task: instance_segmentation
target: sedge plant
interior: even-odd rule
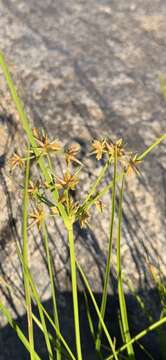
[[[22,247],[18,246],[18,254],[22,268],[25,298],[25,308],[27,316],[28,332],[27,337],[13,319],[8,308],[0,300],[0,309],[3,314],[29,353],[30,360],[41,358],[36,351],[34,323],[43,334],[49,360],[58,359],[86,360],[82,351],[82,334],[79,316],[78,283],[78,274],[81,278],[84,287],[85,305],[89,325],[94,345],[96,359],[104,359],[103,348],[107,349],[107,355],[106,360],[126,358],[130,360],[136,360],[134,344],[151,332],[166,324],[165,305],[160,319],[153,323],[136,335],[131,333],[123,284],[123,271],[121,257],[121,230],[123,218],[123,194],[125,190],[125,178],[132,173],[139,177],[141,164],[149,153],[166,138],[166,133],[157,138],[142,154],[135,154],[127,150],[122,139],[114,141],[110,138],[96,139],[92,142],[91,156],[95,156],[98,163],[102,160],[99,175],[89,186],[89,190],[85,197],[76,201],[72,196],[72,192],[78,189],[80,172],[84,167],[78,156],[79,150],[79,144],[70,144],[67,148],[61,145],[57,139],[51,141],[46,132],[40,129],[32,128],[14,84],[3,54],[0,51],[0,66],[2,71],[25,133],[27,146],[23,155],[15,152],[9,161],[13,172],[19,168],[24,174],[23,198],[22,235]],[[110,202],[111,206],[108,251],[105,270],[101,306],[98,305],[88,280],[88,276],[82,268],[76,258],[74,229],[75,223],[79,221],[80,227],[89,226],[91,208],[97,207],[102,214],[103,208],[102,198],[106,194],[111,192]],[[53,262],[47,228],[49,217],[60,217],[67,235],[70,260],[71,286],[73,305],[73,321],[75,333],[75,352],[70,348],[61,331]],[[45,255],[49,277],[52,301],[53,315],[50,315],[43,305],[37,287],[32,276],[29,261],[29,229],[33,230],[36,226],[43,239]],[[119,346],[111,334],[111,317],[109,321],[109,329],[105,322],[106,307],[108,302],[108,292],[112,262],[112,246],[115,232],[116,234],[116,259],[117,289],[119,304],[119,319],[121,334],[121,345]],[[91,299],[98,320],[97,329],[93,323],[89,305],[89,298]],[[57,157],[63,164],[63,171],[59,174],[54,162]],[[33,168],[37,168],[38,176],[37,180],[33,178]],[[37,305],[39,316],[34,315],[33,304]],[[106,176],[110,178],[106,186],[104,181]],[[53,330],[53,335],[48,328],[48,322]],[[103,334],[108,344],[103,344]],[[118,206],[118,214],[115,213],[116,206]],[[109,175],[111,168],[114,175]]]

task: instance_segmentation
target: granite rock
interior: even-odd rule
[[[89,151],[88,142],[95,138],[107,135],[114,138],[122,137],[130,150],[141,152],[165,131],[165,115],[166,107],[160,91],[159,74],[166,74],[166,5],[164,0],[153,1],[147,0],[122,1],[74,0],[65,1],[59,0],[22,1],[0,0],[0,39],[1,45],[33,126],[44,127],[52,137],[58,137],[64,144],[75,141],[81,144],[83,148],[82,154]],[[127,184],[127,190],[124,201],[124,214],[122,248],[122,259],[126,275],[130,277],[136,289],[153,287],[146,263],[150,262],[155,266],[160,267],[164,277],[166,275],[165,252],[166,247],[165,228],[166,197],[165,144],[163,143],[147,157],[141,166],[142,176],[130,178]],[[24,138],[15,111],[7,106],[8,112],[0,115],[1,130],[0,157],[0,201],[1,220],[0,227],[0,273],[15,286],[19,315],[24,311],[20,305],[22,278],[16,251],[16,239],[21,240],[21,199],[15,191],[15,185],[9,174],[7,161],[14,149],[24,146]],[[93,289],[97,292],[102,291],[102,272],[105,265],[108,243],[109,211],[105,211],[103,216],[92,215],[92,231],[84,230],[80,232],[76,227],[76,249],[80,262],[86,270]],[[68,254],[66,235],[60,223],[50,224],[50,242],[58,275],[57,280],[58,287],[62,290],[70,289]],[[47,272],[42,257],[41,242],[36,232],[35,239],[30,235],[31,270],[45,301],[50,295]],[[96,162],[92,159],[87,164],[87,170],[83,178],[83,192],[86,193],[88,180],[94,178]],[[2,98],[7,96],[3,77],[0,73]],[[109,209],[109,196],[104,200]],[[115,259],[115,247],[112,258]]]

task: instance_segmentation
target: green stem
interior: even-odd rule
[[[116,353],[115,347],[108,330],[102,317],[99,309],[92,291],[86,276],[84,273],[84,272],[78,262],[77,261],[77,266],[82,278],[85,285],[88,291],[92,301],[98,317],[100,321],[104,332],[109,344],[112,351],[113,355],[112,355],[115,360],[118,360],[118,357]]]
[[[31,346],[29,342],[25,336],[24,335],[22,331],[17,324],[12,318],[12,317],[9,312],[7,308],[0,302],[0,310],[6,318],[8,322],[13,329],[16,333],[18,337],[21,341],[27,350],[31,353]],[[35,351],[34,354],[34,360],[41,360],[41,359]]]
[[[110,163],[109,159],[104,166],[102,168],[99,174],[99,175],[94,183],[91,188],[90,191],[84,201],[82,206],[84,207],[87,202],[88,204],[88,202],[91,198],[95,192],[96,190],[96,189],[102,180],[107,170]]]
[[[48,244],[48,237],[46,225],[47,224],[43,223],[42,227],[44,242],[45,249],[46,253],[48,268],[49,276],[50,280],[51,292],[52,293],[53,309],[54,321],[57,328],[60,333],[59,319],[57,306],[56,295],[55,286],[54,281],[52,264],[51,257]],[[57,360],[61,360],[61,356],[60,343],[59,339],[56,339],[57,348],[56,346],[56,348]]]
[[[28,243],[27,232],[28,212],[28,201],[29,203],[28,195],[28,191],[29,175],[30,167],[29,152],[28,155],[28,159],[26,163],[25,177],[24,184],[23,206],[23,220],[22,227],[23,247],[23,275],[24,279],[25,297],[26,306],[27,312],[28,328],[28,332],[30,347],[31,351],[30,352],[30,356],[31,360],[35,359],[34,350],[34,339],[33,328],[32,311],[31,296],[29,282],[27,275],[26,268],[28,268]]]
[[[159,142],[161,142],[166,139],[166,133],[162,135],[157,139],[141,154],[139,155],[141,156],[138,156],[137,160],[140,161],[138,160],[142,161],[155,147],[161,143]]]
[[[36,301],[39,312],[40,317],[44,335],[47,348],[49,360],[53,360],[53,354],[50,342],[49,335],[46,324],[44,315],[42,305],[41,307],[41,302],[39,297],[35,286],[31,276],[30,277],[30,273],[28,274],[31,287],[33,295],[34,295],[35,301]]]
[[[68,229],[68,236],[69,244],[70,256],[71,272],[72,288],[73,304],[74,318],[75,328],[76,344],[77,354],[78,360],[82,360],[82,354],[81,347],[80,334],[79,315],[78,301],[77,284],[76,264],[75,256],[74,241],[73,232],[73,228],[72,223],[71,225]]]
[[[111,217],[110,229],[109,242],[109,246],[107,259],[105,275],[104,280],[104,284],[102,296],[101,310],[101,315],[104,321],[104,319],[107,301],[108,291],[108,287],[111,261],[112,249],[113,232],[114,226],[115,204],[115,191],[116,187],[117,167],[117,149],[115,149],[114,166],[113,184],[112,191],[112,198]],[[101,334],[102,330],[101,321],[100,323],[99,321],[98,326],[96,341],[96,349],[98,353],[100,353],[101,341]]]
[[[38,149],[37,144],[35,140],[25,111],[22,103],[17,93],[17,91],[10,74],[2,52],[0,50],[0,64],[10,92],[14,103],[20,118],[21,123],[26,134],[28,138],[29,142],[33,149],[35,155],[38,160],[38,162],[41,172],[43,175],[45,179],[45,181],[49,183],[51,181],[52,177],[51,177],[44,159],[40,156],[40,152]],[[57,204],[58,209],[63,219],[65,226],[68,227],[69,225],[69,221],[64,206],[60,203],[62,202],[58,202],[59,196],[58,190],[57,190],[55,186],[53,192],[52,190],[52,195],[54,200]]]
[[[117,244],[117,267],[118,287],[118,293],[120,308],[120,312],[122,323],[123,337],[125,338],[125,342],[128,343],[131,339],[128,321],[126,304],[123,289],[122,281],[121,260],[121,234],[122,214],[122,209],[123,195],[124,189],[125,173],[124,171],[122,179],[122,183],[120,191],[119,202],[118,225]],[[128,355],[130,360],[134,360],[135,359],[134,350],[132,344],[128,344],[127,349]]]
[[[153,331],[159,327],[166,323],[166,316],[163,318],[151,325],[150,326],[139,333],[134,337],[127,343],[120,348],[118,349],[116,353],[118,354],[123,351],[128,347],[128,345],[132,344],[139,340],[143,337],[147,335],[149,332]],[[104,360],[111,360],[113,359],[113,355],[111,355]]]
[[[110,181],[109,184],[104,187],[98,194],[88,201],[89,202],[85,204],[83,208],[83,206],[81,206],[77,214],[77,217],[79,217],[82,213],[83,212],[85,211],[86,212],[90,207],[96,203],[96,201],[103,197],[113,186],[113,181]],[[122,177],[122,171],[118,177],[117,175],[116,182],[117,182],[121,181]]]
[[[29,279],[29,282],[31,286],[33,296],[38,306],[40,317],[41,318],[40,327],[42,327],[42,331],[44,334],[45,339],[47,339],[46,341],[48,352],[50,353],[51,348],[49,343],[50,339],[49,333],[46,326],[44,315],[45,315],[52,326],[63,345],[72,360],[76,360],[75,356],[74,356],[66,342],[64,338],[61,334],[59,330],[56,326],[54,322],[51,318],[47,311],[45,309],[40,300],[40,298],[37,291],[36,286],[33,279],[31,274],[30,273],[28,268],[27,270],[27,275]],[[21,253],[18,247],[17,246],[17,250],[19,258],[22,264],[23,264],[22,254]],[[52,352],[51,354],[51,359],[53,359]],[[1,307],[1,301],[0,303],[0,309]],[[33,320],[34,318],[34,314],[32,314],[33,316]],[[36,317],[35,320],[36,322]]]

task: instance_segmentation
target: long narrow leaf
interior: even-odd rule
[[[26,134],[29,142],[31,145],[35,154],[38,159],[38,163],[40,167],[42,173],[47,183],[49,183],[51,180],[50,174],[48,170],[44,160],[43,157],[39,156],[40,154],[35,140],[33,136],[31,128],[25,111],[22,103],[17,93],[17,91],[12,79],[3,54],[4,53],[0,52],[0,64],[10,92],[14,103],[20,118],[21,123]],[[67,214],[66,213],[65,209],[61,202],[58,202],[59,196],[59,195],[57,190],[55,186],[52,192],[52,194],[53,198],[57,204],[58,209],[63,219],[64,223],[67,228],[70,226]]]
[[[29,151],[28,154],[28,158],[26,162],[26,167],[24,185],[23,207],[23,215],[22,220],[23,218],[22,228],[23,248],[23,275],[24,281],[25,295],[25,299],[27,312],[28,328],[29,340],[31,348],[31,352],[30,354],[31,360],[33,360],[34,356],[34,341],[33,326],[32,315],[31,296],[29,282],[26,271],[26,268],[28,268],[28,242],[27,231],[28,211],[28,190],[29,174],[30,168]]]
[[[125,338],[126,343],[128,343],[129,342],[131,338],[130,333],[128,321],[126,304],[123,289],[122,279],[121,266],[121,231],[122,215],[122,211],[123,193],[124,189],[125,171],[123,174],[121,189],[120,188],[119,202],[118,223],[117,246],[117,267],[118,287],[118,293],[120,308],[120,314],[122,322],[123,335]],[[128,355],[130,360],[134,360],[135,359],[134,350],[132,344],[128,344],[127,349]]]
[[[100,322],[101,322],[102,327],[104,332],[106,336],[111,349],[113,354],[113,357],[117,360],[119,360],[118,359],[114,345],[110,335],[104,321],[102,317],[99,309],[94,296],[92,292],[91,288],[84,272],[78,262],[77,261],[77,266],[82,278],[85,285],[88,291],[92,301],[97,314]]]
[[[55,288],[53,275],[53,271],[52,266],[51,257],[48,244],[48,237],[46,225],[44,222],[42,228],[43,232],[44,242],[45,248],[49,274],[52,297],[53,305],[54,320],[55,324],[59,330],[60,331],[59,323],[59,319],[57,305]],[[57,351],[56,349],[57,355],[57,360],[61,360],[61,358],[60,343],[58,339],[56,339],[57,345]]]
[[[165,324],[166,322],[166,315],[165,317],[159,320],[145,329],[139,333],[134,337],[126,344],[119,348],[116,353],[118,354],[123,351],[127,348],[129,344],[132,344],[139,340],[145,336],[150,332],[153,331],[159,327]],[[111,360],[113,359],[113,355],[111,355],[109,356],[104,360]]]
[[[82,353],[81,346],[80,333],[79,314],[78,302],[77,285],[76,263],[75,256],[74,242],[73,233],[73,227],[71,223],[71,226],[69,230],[68,231],[68,236],[70,255],[71,272],[72,288],[73,303],[74,317],[75,330],[76,342],[77,354],[78,360],[82,360]]]
[[[35,284],[30,273],[28,268],[26,266],[26,275],[30,284],[32,292],[32,294],[37,304],[41,321],[43,329],[45,340],[48,352],[49,360],[51,360],[53,359],[53,355],[51,346],[50,341],[48,334],[48,332],[46,324],[45,319],[41,305],[41,302],[37,292]],[[23,258],[21,253],[19,247],[17,247],[17,252],[20,260],[22,264],[22,266],[25,266],[25,264],[23,264]]]
[[[166,139],[166,133],[162,135],[151,144],[144,152],[137,157],[138,162],[139,161],[142,161],[152,150],[164,140]]]
[[[29,342],[18,325],[17,324],[12,318],[12,315],[11,317],[10,313],[7,308],[3,305],[1,301],[0,302],[0,310],[6,318],[8,321],[8,322],[13,329],[16,333],[18,337],[21,341],[27,350],[28,350],[30,354],[32,353],[32,349],[30,344]],[[34,352],[34,359],[37,360],[41,360],[41,359],[35,351]]]
[[[112,251],[112,247],[113,233],[114,225],[115,205],[115,198],[116,190],[115,192],[116,187],[117,167],[117,148],[115,148],[114,165],[113,185],[112,190],[112,197],[111,216],[110,228],[109,241],[108,255],[107,257],[106,268],[104,278],[104,284],[102,296],[101,309],[101,315],[104,320],[107,301],[108,292],[108,288],[110,271],[111,259]],[[101,340],[101,335],[102,329],[101,324],[99,321],[98,327],[96,341],[96,349],[98,353],[100,352]]]
[[[65,340],[61,334],[59,330],[44,307],[40,301],[40,299],[34,282],[30,273],[27,275],[29,276],[29,280],[31,285],[35,300],[37,303],[38,307],[40,310],[40,312],[44,314],[47,318],[54,329],[55,330],[58,337],[61,341],[67,351],[71,357],[72,360],[76,360],[75,356],[73,354],[67,344]],[[42,324],[43,329],[45,332],[45,325],[43,328],[43,322]],[[48,335],[48,332],[47,333]]]

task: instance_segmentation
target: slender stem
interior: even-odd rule
[[[50,345],[49,344],[50,338],[49,333],[46,326],[44,315],[45,315],[52,326],[63,345],[72,360],[76,360],[75,356],[73,354],[70,349],[61,333],[50,316],[40,301],[40,297],[39,297],[37,289],[31,274],[28,268],[27,269],[27,275],[29,279],[29,282],[31,286],[33,296],[38,306],[40,317],[41,318],[40,327],[41,327],[45,337],[45,340],[48,336],[47,345],[48,350],[50,349]],[[21,253],[18,246],[17,245],[17,250],[19,258],[22,264],[23,264],[22,254]],[[1,308],[1,301],[0,303],[0,310]],[[33,315],[33,320],[34,318],[34,313]],[[50,358],[53,359],[53,358],[54,357]]]
[[[76,358],[72,354],[70,350],[67,345],[66,343],[65,345],[65,349],[62,348],[61,351],[66,357],[66,360],[68,359],[71,360],[71,359],[76,360]],[[34,321],[41,331],[44,333],[43,328],[41,323],[38,319],[34,314],[32,314],[33,318]],[[48,333],[49,338],[55,348],[55,345],[56,347],[53,335],[49,332]],[[52,323],[50,323],[54,326],[53,327],[55,330],[55,325],[53,325],[54,324],[53,320]],[[66,349],[66,345],[67,347],[69,349]]]
[[[98,317],[101,323],[102,327],[107,339],[113,354],[112,357],[116,359],[114,360],[118,360],[118,357],[116,353],[115,347],[108,330],[102,317],[98,306],[96,302],[95,298],[92,291],[86,276],[83,270],[77,261],[77,266],[82,278],[85,285],[88,291],[92,301]]]
[[[137,159],[138,160],[142,161],[156,146],[160,144],[160,142],[161,142],[166,139],[166,133],[162,135],[151,144],[141,155],[140,153],[140,157],[139,155]]]
[[[53,271],[52,265],[50,252],[48,244],[48,237],[46,225],[47,224],[43,223],[42,227],[44,242],[46,253],[48,268],[49,275],[50,281],[51,290],[52,294],[53,308],[54,321],[56,326],[60,332],[59,319],[57,306],[56,295],[55,286],[54,282]],[[56,341],[57,349],[56,347],[57,360],[61,360],[61,354],[60,343],[59,339],[56,339]]]
[[[127,343],[121,347],[117,350],[117,354],[125,350],[128,346],[129,345],[134,343],[139,340],[143,337],[147,335],[149,332],[153,331],[159,327],[166,323],[166,315],[165,317],[159,320],[145,329],[139,333],[134,337]],[[111,355],[104,360],[111,360],[113,359],[113,355]]]
[[[26,269],[26,276],[28,277],[29,283],[30,284],[33,296],[35,298],[38,308],[40,317],[44,335],[48,352],[49,360],[53,360],[53,355],[48,332],[44,316],[43,310],[40,299],[37,292],[36,287],[33,280],[29,270],[27,266]],[[22,266],[24,266],[23,261],[23,257],[18,246],[17,245],[17,250],[18,256],[22,264]]]
[[[103,197],[113,186],[113,181],[111,180],[108,185],[107,185],[95,196],[91,199],[83,206],[83,205],[81,206],[77,214],[77,216],[78,218],[80,214],[81,215],[82,212],[87,211],[90,207],[96,203],[96,201]],[[116,182],[117,182],[121,181],[122,177],[122,171],[116,178]]]
[[[30,350],[30,356],[31,360],[35,359],[34,350],[34,340],[33,327],[32,312],[31,295],[28,277],[27,276],[26,268],[28,268],[28,243],[27,232],[28,212],[28,201],[29,203],[28,195],[28,191],[29,175],[30,167],[29,152],[28,154],[28,158],[26,164],[25,176],[24,183],[23,207],[23,217],[22,228],[23,248],[23,275],[24,279],[25,297],[26,307],[27,311],[28,329],[28,333],[31,352]]]
[[[75,328],[76,344],[77,354],[78,360],[82,360],[81,342],[80,338],[80,334],[79,315],[78,301],[77,284],[76,265],[75,255],[74,242],[73,232],[73,228],[72,223],[71,225],[68,229],[68,236],[69,244],[70,256],[71,272],[72,288],[73,304],[74,318]]]
[[[41,155],[40,157],[40,151],[39,151],[34,137],[30,126],[29,120],[25,111],[22,103],[17,93],[17,92],[16,88],[14,84],[4,57],[3,53],[0,51],[0,65],[1,67],[6,81],[12,98],[20,118],[21,123],[31,145],[33,149],[35,155],[38,160],[38,162],[41,172],[48,183],[51,181],[51,177],[47,167],[47,165],[45,161]],[[63,219],[65,226],[68,227],[69,225],[68,217],[66,213],[65,209],[62,203],[58,202],[59,196],[59,195],[58,191],[56,187],[53,188],[52,195],[54,200],[57,204],[58,209]]]
[[[113,234],[114,225],[115,205],[115,196],[116,190],[115,192],[116,187],[117,167],[117,149],[115,146],[114,166],[113,184],[112,191],[112,198],[111,217],[110,229],[109,240],[109,244],[107,260],[104,280],[104,284],[102,296],[101,310],[101,315],[104,321],[104,319],[107,301],[108,291],[108,285],[109,281],[110,269],[112,250],[112,246]],[[102,329],[101,322],[98,323],[98,328],[96,340],[96,349],[98,353],[100,352],[101,342],[101,333]]]
[[[49,360],[53,360],[53,355],[52,348],[50,342],[49,335],[46,324],[44,314],[43,308],[42,308],[40,299],[38,295],[37,291],[31,276],[30,273],[28,273],[29,279],[31,286],[32,292],[34,296],[35,300],[36,301],[39,312],[40,317],[44,335],[47,348]]]
[[[117,267],[118,287],[118,293],[120,308],[120,312],[122,323],[123,337],[125,338],[125,342],[128,343],[129,342],[131,338],[130,333],[128,321],[126,304],[123,289],[122,281],[121,264],[121,234],[122,214],[122,206],[124,187],[125,176],[125,172],[124,171],[123,175],[119,198],[119,203],[118,224],[117,245]],[[128,357],[129,355],[129,360],[133,360],[135,359],[134,350],[132,344],[129,344],[127,347]]]
[[[88,202],[95,192],[98,185],[99,185],[103,178],[108,168],[110,162],[109,159],[101,169],[99,174],[96,180],[92,186],[87,196],[84,201],[82,206],[83,206]]]
[[[90,310],[89,305],[88,299],[86,293],[86,291],[82,292],[84,293],[85,304],[86,312],[87,317],[90,331],[91,334],[94,342],[95,342],[96,335],[95,337],[95,331],[93,321]]]
[[[162,135],[157,139],[141,154],[137,157],[138,162],[139,160],[142,161],[152,150],[164,140],[166,139],[166,133],[165,133]],[[112,187],[113,186],[113,182],[111,181],[108,185],[103,188],[95,198],[88,202],[86,209],[87,210],[90,206],[94,204],[96,200],[97,200],[107,193]],[[118,177],[117,175],[117,180],[118,182],[122,180],[122,172]]]
[[[65,191],[64,189],[64,193],[66,200],[66,205],[67,213],[69,216],[69,206],[70,208],[69,203],[69,191],[67,188]]]
[[[8,322],[13,329],[16,333],[19,338],[25,347],[29,352],[30,354],[31,350],[31,347],[29,342],[25,336],[22,331],[12,317],[10,313],[6,307],[0,302],[0,311],[1,311],[8,321]],[[35,351],[34,354],[34,360],[42,360]]]

